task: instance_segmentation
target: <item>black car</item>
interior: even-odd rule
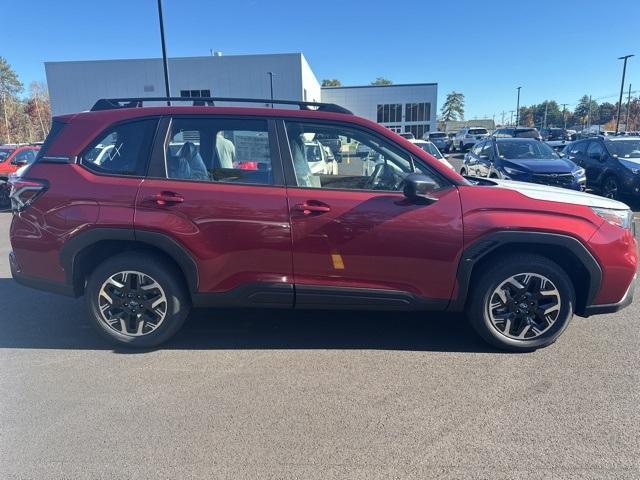
[[[580,191],[585,190],[586,180],[584,170],[569,159],[563,158],[544,143],[533,139],[521,138],[491,138],[478,142],[466,156],[460,173],[467,176],[485,177],[497,179],[506,179],[562,187]]]
[[[537,128],[529,127],[525,127],[519,126],[517,127],[502,127],[495,130],[492,136],[496,138],[530,138],[538,140],[542,140],[542,137],[540,133]]]
[[[587,186],[598,191],[604,196],[615,199],[625,195],[640,195],[640,137],[620,136],[609,136],[603,137],[599,136],[576,141],[568,145],[563,151],[566,158],[574,162],[586,170]]]

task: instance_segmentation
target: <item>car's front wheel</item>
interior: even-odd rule
[[[190,308],[189,299],[180,274],[172,265],[159,256],[142,252],[126,252],[106,260],[93,271],[88,280],[85,295],[90,314],[91,321],[101,335],[111,342],[121,346],[137,348],[147,348],[156,346],[166,341],[178,331],[187,317]]]
[[[613,199],[619,199],[620,195],[620,190],[617,178],[611,174],[605,178],[602,182],[602,196]]]
[[[473,327],[484,340],[498,348],[513,351],[529,351],[547,346],[554,342],[566,328],[573,316],[575,304],[575,292],[571,281],[562,268],[543,256],[525,254],[505,257],[500,259],[499,263],[488,267],[480,276],[474,278],[468,310],[469,319]]]

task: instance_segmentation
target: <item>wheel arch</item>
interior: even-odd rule
[[[449,310],[456,311],[462,311],[466,306],[469,293],[474,283],[474,279],[482,272],[484,267],[508,253],[531,253],[543,256],[557,263],[567,274],[573,283],[576,295],[576,305],[575,314],[584,315],[588,306],[591,305],[600,287],[602,279],[602,270],[594,257],[580,241],[575,238],[566,235],[540,232],[518,231],[500,231],[485,236],[477,240],[465,249],[460,260],[457,273],[458,287],[458,296],[450,301]]]
[[[197,292],[198,286],[198,275],[197,264],[191,255],[179,243],[167,236],[157,232],[120,228],[94,228],[75,236],[66,242],[60,253],[60,262],[65,271],[66,283],[72,286],[75,296],[83,295],[87,276],[102,262],[114,254],[129,250],[146,250],[160,255],[174,265],[182,274],[186,285],[191,293]]]

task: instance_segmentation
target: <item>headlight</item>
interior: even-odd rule
[[[503,168],[507,174],[512,175],[521,175],[526,173],[526,172],[508,167],[503,167]]]
[[[622,159],[619,158],[620,163],[628,169],[634,174],[640,174],[640,164],[638,163]]]
[[[633,213],[630,209],[624,210],[618,210],[614,209],[600,208],[592,207],[592,210],[598,215],[610,223],[626,229],[631,229],[633,224]]]
[[[585,169],[581,167],[578,167],[577,169],[573,171],[573,174],[578,177],[584,177],[585,175]]]

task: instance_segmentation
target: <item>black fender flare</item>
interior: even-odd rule
[[[110,228],[96,227],[78,234],[66,242],[60,252],[60,263],[64,270],[66,283],[75,287],[77,260],[79,253],[89,247],[99,242],[111,240],[135,242],[144,245],[149,245],[162,251],[175,261],[182,271],[185,277],[189,290],[193,293],[197,292],[198,286],[198,273],[197,264],[193,257],[183,246],[167,235],[151,231],[128,228]]]
[[[596,260],[582,242],[575,238],[567,235],[551,233],[530,231],[499,231],[485,235],[466,248],[462,253],[457,272],[458,290],[458,296],[452,299],[447,310],[458,312],[463,311],[465,307],[470,288],[470,283],[473,271],[478,262],[498,248],[508,244],[523,244],[553,246],[564,248],[569,250],[586,270],[589,276],[585,307],[592,305],[595,297],[600,288],[602,280],[602,269]],[[577,314],[583,313],[577,310]]]

